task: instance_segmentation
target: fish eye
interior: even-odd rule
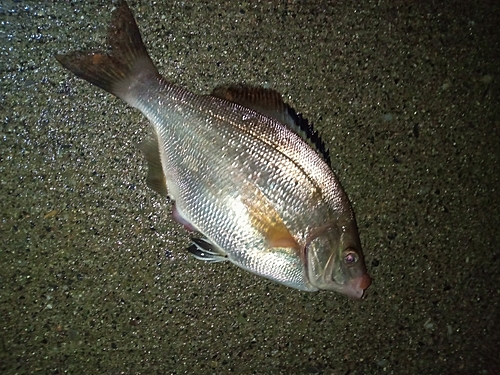
[[[357,252],[352,248],[347,248],[343,253],[343,257],[344,263],[348,265],[352,265],[358,262],[359,258],[359,256]]]

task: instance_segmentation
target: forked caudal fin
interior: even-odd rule
[[[112,20],[107,32],[107,43],[111,49],[111,53],[101,52],[77,51],[62,55],[55,55],[56,59],[66,68],[78,76],[128,102],[129,95],[133,95],[134,83],[144,79],[144,75],[159,75],[147,52],[132,13],[125,1],[120,0],[112,15]]]

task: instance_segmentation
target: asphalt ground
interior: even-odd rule
[[[0,239],[0,373],[5,374],[350,374],[498,374],[500,337],[499,167],[500,163],[500,2],[367,1],[363,2],[235,1],[134,1],[130,3],[151,56],[167,79],[197,93],[209,93],[216,85],[241,82],[276,88],[295,109],[314,123],[329,148],[334,168],[354,206],[369,273],[374,281],[362,302],[331,292],[305,293],[272,283],[229,264],[206,264],[188,256],[189,233],[171,219],[171,203],[145,187],[146,164],[137,146],[147,133],[146,119],[119,100],[65,71],[52,56],[59,53],[103,46],[112,4],[99,1],[2,1],[0,5]]]

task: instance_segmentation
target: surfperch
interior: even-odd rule
[[[149,187],[174,201],[173,217],[188,229],[197,233],[188,249],[196,258],[209,262],[228,261],[248,271],[293,288],[306,291],[330,290],[343,293],[354,298],[361,298],[371,282],[366,270],[354,214],[347,196],[329,164],[329,155],[321,140],[304,119],[285,103],[275,90],[238,85],[217,87],[210,95],[197,95],[161,77],[149,56],[131,11],[125,1],[119,1],[114,9],[107,39],[108,51],[79,51],[55,56],[61,64],[76,75],[116,96],[143,113],[151,123],[151,136],[140,145],[149,165],[147,181]]]

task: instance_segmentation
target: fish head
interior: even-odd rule
[[[309,282],[316,288],[322,290],[333,290],[357,299],[362,298],[366,289],[371,285],[371,279],[367,272],[359,239],[356,222],[352,220],[334,220],[311,232],[306,242],[305,249],[305,256]]]

